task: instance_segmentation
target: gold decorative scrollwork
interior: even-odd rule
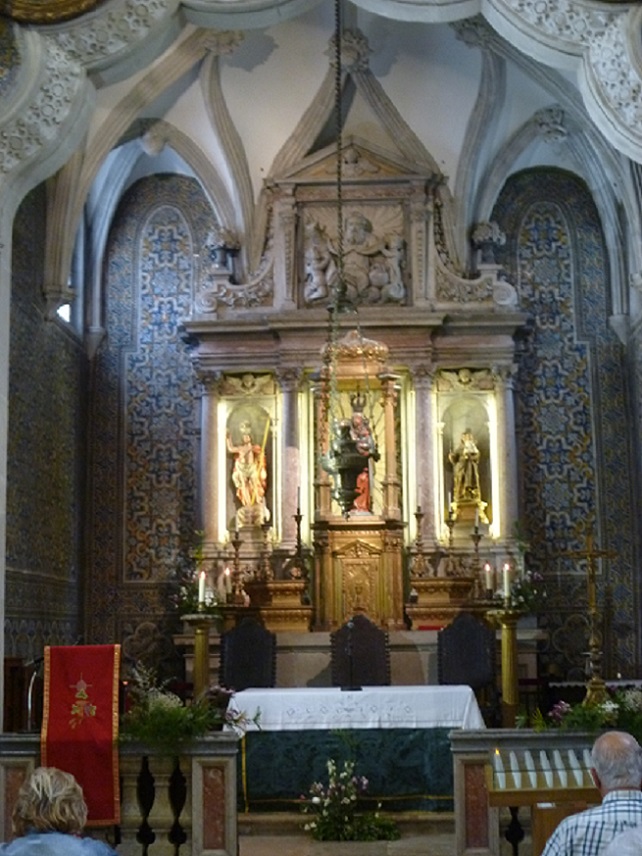
[[[71,19],[98,7],[105,0],[0,0],[0,15],[4,16],[19,23],[38,24],[52,24]]]

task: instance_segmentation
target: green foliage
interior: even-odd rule
[[[378,807],[376,812],[358,812],[358,798],[364,794],[368,786],[367,778],[354,774],[355,765],[354,761],[346,761],[340,769],[334,759],[329,759],[327,763],[328,785],[315,781],[310,788],[310,796],[302,806],[303,812],[312,816],[304,827],[316,840],[329,841],[357,841],[395,840],[401,837],[397,826],[393,821],[380,817]]]
[[[607,697],[603,702],[588,704],[583,703],[572,705],[564,701],[558,701],[545,716],[538,708],[532,718],[531,725],[535,730],[540,731],[553,727],[568,730],[577,730],[595,732],[603,729],[614,728],[631,733],[640,743],[642,739],[642,690],[632,687],[608,691]]]
[[[133,671],[133,680],[129,694],[130,707],[120,719],[120,736],[122,740],[134,740],[142,742],[153,748],[161,749],[168,754],[176,754],[182,746],[213,731],[221,729],[225,723],[243,731],[249,721],[243,712],[228,711],[228,702],[234,692],[223,687],[212,687],[191,704],[186,704],[175,694],[166,689],[166,684],[158,686],[155,672],[139,664]],[[253,721],[257,723],[259,713]]]
[[[510,596],[507,604],[502,592],[497,593],[496,598],[501,604],[528,614],[542,612],[546,606],[547,592],[542,575],[532,571],[526,571],[512,582],[510,589]]]
[[[121,723],[121,738],[140,741],[152,747],[165,750],[169,753],[176,753],[184,743],[203,736],[214,729],[221,720],[220,714],[207,703],[197,703],[187,706],[182,703],[181,699],[171,693],[160,692],[149,696],[145,703],[133,706],[123,717]]]

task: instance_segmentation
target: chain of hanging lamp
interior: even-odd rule
[[[337,217],[336,259],[337,274],[328,311],[328,340],[324,356],[324,370],[326,390],[324,398],[324,419],[331,435],[333,431],[336,415],[333,411],[336,407],[339,397],[337,377],[337,347],[339,335],[339,325],[342,308],[345,304],[347,292],[344,275],[343,187],[342,80],[342,63],[341,59],[342,41],[342,0],[334,0],[334,22],[335,26],[334,41],[335,100],[334,111],[336,142],[336,171]]]
[[[328,330],[328,339],[324,353],[323,370],[323,416],[327,431],[328,446],[325,456],[324,468],[332,474],[334,484],[333,495],[347,517],[354,499],[354,491],[350,492],[345,486],[345,472],[351,467],[348,460],[350,443],[346,439],[346,420],[342,411],[337,367],[341,318],[350,315],[354,321],[363,361],[363,376],[367,403],[371,401],[365,349],[361,334],[356,306],[349,295],[345,276],[344,249],[343,172],[343,74],[342,51],[343,45],[342,0],[334,0],[335,31],[334,40],[336,154],[337,231],[335,248],[337,272],[329,307]],[[374,454],[378,455],[375,441]]]

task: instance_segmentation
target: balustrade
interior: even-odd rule
[[[237,790],[237,736],[231,732],[221,732],[188,744],[177,757],[133,742],[120,745],[121,823],[114,827],[87,829],[87,834],[107,841],[125,856],[199,856],[216,851],[217,856],[236,856],[238,850],[236,812]],[[0,840],[7,841],[11,836],[11,813],[20,785],[40,761],[40,735],[34,734],[0,734]]]

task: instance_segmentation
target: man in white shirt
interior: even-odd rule
[[[595,741],[592,751],[592,777],[602,796],[601,804],[566,818],[558,825],[549,839],[541,856],[606,856],[606,848],[617,835],[625,830],[642,825],[642,749],[634,737],[627,733],[619,731],[610,731],[602,735]],[[616,856],[623,856],[620,850]]]

